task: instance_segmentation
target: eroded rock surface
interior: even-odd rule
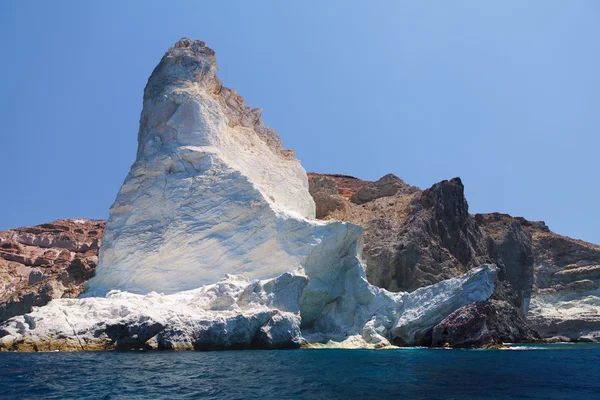
[[[242,274],[251,278],[271,278],[298,267],[318,243],[329,237],[360,229],[339,223],[327,224],[314,221],[315,205],[309,193],[306,173],[291,151],[284,150],[277,133],[263,125],[259,110],[248,107],[236,92],[224,87],[216,75],[217,66],[214,52],[204,42],[182,39],[169,49],[151,75],[145,88],[136,159],[110,211],[99,255],[97,274],[89,283],[90,295],[103,295],[114,288],[142,294],[152,291],[172,293],[216,282],[227,273]]]
[[[0,232],[0,322],[14,316],[30,312],[34,306],[44,306],[52,299],[76,297],[82,292],[84,283],[93,276],[97,261],[97,256],[105,221],[76,219],[74,220],[60,220],[36,226],[18,228]]]
[[[451,314],[433,328],[430,346],[436,347],[483,347],[493,345],[501,345],[507,342],[533,342],[540,339],[539,335],[524,321],[522,316],[507,302],[490,300],[485,302],[472,303],[459,309]]]

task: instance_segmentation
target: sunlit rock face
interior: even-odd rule
[[[357,227],[306,221],[315,217],[315,205],[309,193],[306,173],[292,151],[284,150],[276,132],[264,126],[260,118],[262,110],[249,108],[235,91],[225,88],[214,74],[217,69],[214,52],[202,42],[183,39],[166,53],[147,83],[138,139],[139,145],[136,159],[110,211],[96,276],[89,284],[91,295],[103,295],[113,288],[139,293],[154,291],[171,293],[218,281],[227,273],[242,274],[251,278],[270,278],[298,267],[325,236],[342,235],[347,230],[359,231]]]

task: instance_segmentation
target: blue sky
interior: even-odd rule
[[[556,232],[600,244],[600,177],[600,1],[376,1],[252,1],[5,1],[0,2],[1,93],[0,98],[0,170],[2,174],[0,197],[0,229],[43,223],[60,218],[104,218],[135,157],[137,131],[145,81],[168,47],[184,36],[203,40],[216,51],[222,82],[239,92],[250,106],[264,108],[265,123],[278,131],[286,147],[294,149],[308,171],[342,173],[373,180],[389,172],[422,189],[455,176],[463,178],[471,212],[503,212],[545,222]]]

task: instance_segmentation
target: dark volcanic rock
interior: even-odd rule
[[[488,320],[495,311],[487,301],[485,303],[473,303],[463,307],[451,314],[433,328],[431,345],[434,347],[442,347],[446,346],[457,347],[466,347],[479,346],[493,342],[492,333],[487,325]]]
[[[437,183],[414,198],[411,204],[411,215],[400,235],[399,255],[408,263],[396,265],[397,286],[402,290],[410,291],[465,272],[469,269],[491,261],[487,256],[482,234],[474,219],[468,212],[468,204],[464,195],[464,187],[459,177],[454,179]],[[405,254],[404,249],[409,249]]]
[[[475,219],[488,236],[488,254],[500,267],[500,279],[509,283],[510,287],[504,289],[511,292],[502,297],[521,309],[521,317],[525,316],[533,288],[534,272],[534,258],[532,244],[532,235],[522,224],[518,219],[510,218],[487,218],[481,214],[477,214]]]
[[[454,312],[433,328],[431,346],[436,347],[450,346],[455,347],[477,347],[488,346],[492,344],[501,344],[505,342],[537,342],[540,338],[536,331],[529,327],[512,306],[506,302],[491,300],[489,301],[469,304]]]
[[[93,276],[97,261],[97,257],[105,222],[81,219],[75,220],[60,220],[36,226],[19,228],[0,232],[0,322],[12,317],[30,312],[33,306],[44,306],[52,299],[66,297],[76,297],[82,292],[84,283]]]

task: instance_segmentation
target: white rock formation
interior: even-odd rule
[[[307,282],[306,277],[286,274],[267,282],[250,282],[241,277],[231,276],[216,284],[204,286],[198,289],[170,295],[151,293],[147,295],[132,294],[127,292],[112,291],[104,298],[62,299],[53,301],[29,314],[11,319],[3,328],[5,335],[0,340],[0,348],[26,350],[80,350],[144,348],[169,349],[198,349],[296,347],[302,343],[298,305],[301,293]]]
[[[284,150],[276,133],[263,125],[259,110],[250,109],[234,91],[223,87],[215,75],[216,65],[213,51],[200,42],[183,39],[167,52],[151,76],[145,90],[137,158],[111,209],[101,249],[97,276],[90,283],[90,295],[103,295],[114,288],[143,294],[152,291],[171,293],[218,281],[226,273],[241,274],[253,278],[270,278],[299,267],[318,244],[335,235],[344,236],[346,231],[359,231],[357,227],[313,221],[316,207],[309,193],[306,173],[291,151]]]
[[[371,345],[384,346],[396,339],[409,345],[448,314],[473,301],[484,301],[493,293],[494,266],[485,266],[458,277],[409,294],[388,292],[368,284],[359,256],[362,228],[351,223],[314,221],[315,206],[308,191],[307,174],[291,152],[283,149],[279,136],[260,121],[260,110],[251,110],[235,92],[222,86],[216,75],[215,53],[202,42],[183,39],[167,52],[152,74],[145,89],[137,157],[111,209],[102,243],[96,275],[89,283],[88,299],[58,300],[26,316],[14,318],[0,327],[0,348],[51,348],[51,343],[69,341],[63,348],[103,348],[144,346],[166,348],[288,347],[301,343],[300,328],[307,341],[345,340],[355,335]],[[251,281],[230,278],[215,285],[225,274],[240,275]]]
[[[141,348],[164,349],[291,348],[310,342],[330,342],[329,347],[388,347],[392,338],[399,338],[402,343],[409,345],[414,344],[419,335],[429,330],[449,313],[468,303],[488,298],[493,290],[492,280],[496,268],[485,266],[462,276],[410,293],[392,293],[366,285],[365,292],[355,291],[353,297],[342,296],[343,301],[335,301],[309,330],[301,331],[303,303],[307,301],[307,276],[286,273],[277,278],[263,281],[250,281],[238,276],[229,276],[218,283],[170,295],[153,293],[141,295],[111,290],[105,298],[63,299],[55,300],[29,314],[12,318],[0,327],[0,350],[84,350]],[[331,345],[331,340],[338,341],[341,345]]]

